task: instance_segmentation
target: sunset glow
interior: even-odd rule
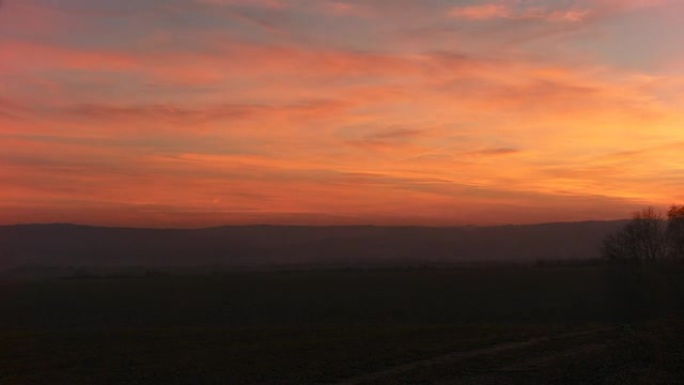
[[[683,0],[512,0],[508,1],[388,0],[3,0],[0,9],[0,224],[58,222],[127,226],[196,227],[230,224],[311,224],[476,225],[617,219],[644,205],[664,206],[684,202],[684,4]]]

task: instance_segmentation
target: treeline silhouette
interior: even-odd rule
[[[606,271],[609,310],[612,312],[615,322],[623,324],[663,318],[671,319],[684,315],[684,294],[682,290],[681,280],[684,273],[684,206],[672,206],[667,213],[667,217],[656,211],[652,206],[634,213],[632,219],[613,233],[607,235],[603,241],[601,251],[603,257],[608,263]]]
[[[667,213],[667,220],[651,206],[633,214],[632,220],[614,233],[607,235],[603,242],[602,254],[608,261],[615,262],[645,264],[651,264],[668,261],[684,261],[684,206],[673,205]]]

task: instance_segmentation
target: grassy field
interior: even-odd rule
[[[0,384],[208,384],[437,383],[636,383],[684,383],[681,331],[678,313],[684,285],[680,272],[662,272],[651,277],[610,271],[602,267],[504,267],[500,268],[258,272],[224,272],[196,275],[160,275],[150,277],[5,281],[0,287]]]

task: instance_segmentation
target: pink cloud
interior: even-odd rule
[[[347,16],[366,17],[372,15],[372,13],[369,7],[365,7],[357,3],[353,3],[342,1],[325,1],[320,5],[320,9],[326,14],[329,14],[339,16]]]
[[[198,3],[210,5],[222,5],[220,6],[231,5],[250,6],[266,8],[277,10],[284,9],[288,7],[287,1],[282,0],[196,0]]]
[[[108,51],[89,51],[64,48],[50,45],[7,40],[0,40],[0,61],[6,66],[26,70],[32,68],[66,68],[84,70],[95,70],[99,71],[132,69],[135,65],[135,59],[124,53]]]
[[[486,4],[484,5],[479,5],[465,6],[452,8],[449,12],[449,16],[457,18],[476,20],[482,20],[502,18],[508,18],[512,16],[512,10],[507,6],[503,4]]]
[[[580,9],[556,10],[550,10],[544,7],[518,7],[510,5],[506,3],[497,3],[493,4],[488,4],[454,7],[448,12],[449,17],[471,20],[515,19],[526,20],[542,20],[550,22],[578,22],[582,21],[589,15],[589,11]]]

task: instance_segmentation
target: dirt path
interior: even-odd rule
[[[539,337],[517,342],[504,343],[482,348],[466,351],[455,352],[427,359],[407,363],[376,372],[354,377],[337,383],[334,385],[356,385],[371,381],[380,380],[384,378],[403,374],[420,368],[443,364],[476,357],[527,348],[536,345],[558,340],[571,339],[577,337],[586,336],[600,333],[607,329],[593,329],[579,332],[559,334],[550,336]]]

